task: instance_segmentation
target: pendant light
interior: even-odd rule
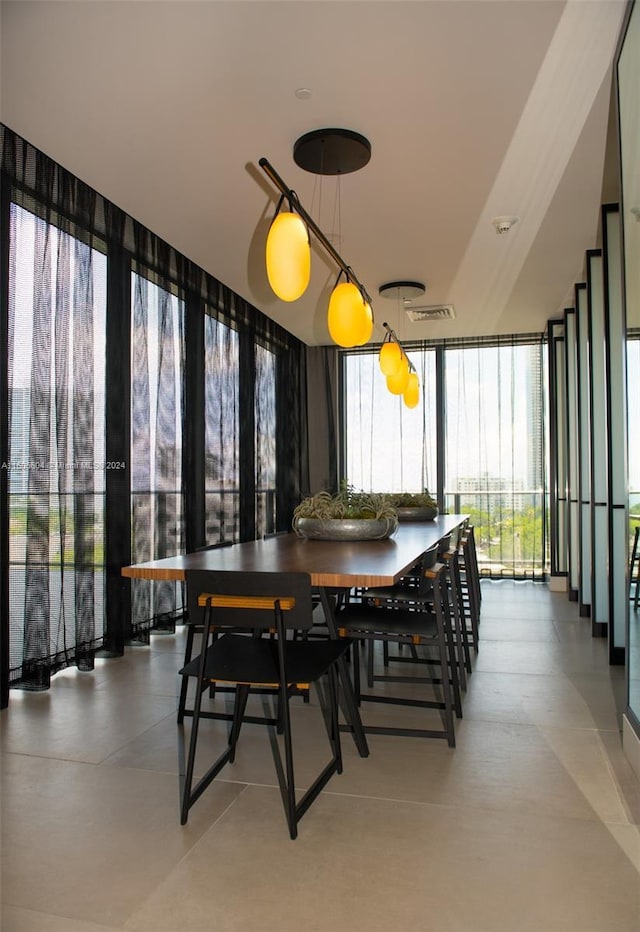
[[[392,394],[401,395],[407,408],[416,408],[420,399],[420,388],[419,377],[396,335],[386,322],[382,324],[386,332],[385,338],[380,350],[379,363],[382,372],[386,377],[387,388]],[[411,300],[424,294],[426,287],[424,283],[416,281],[402,280],[385,283],[379,287],[380,297],[397,299],[397,320],[401,320],[402,304],[407,305]]]
[[[386,377],[386,382],[388,390],[393,394],[398,395],[402,395],[407,387],[409,380],[410,373],[409,362],[406,356],[403,354],[399,368],[394,374]]]
[[[284,194],[280,200],[267,237],[266,248],[266,265],[268,281],[275,294],[284,301],[292,302],[301,297],[309,284],[311,255],[310,251],[309,232],[301,216],[292,209],[288,211],[280,211],[284,200]],[[291,209],[295,203],[293,197],[290,202]]]
[[[380,369],[385,376],[389,376],[393,375],[399,370],[402,360],[402,351],[399,343],[391,339],[391,336],[388,332],[380,350],[379,359]]]
[[[418,405],[420,397],[420,388],[418,374],[414,371],[409,373],[407,384],[403,393],[403,399],[405,406],[411,409],[414,408]]]
[[[420,398],[420,385],[418,375],[393,330],[384,321],[383,326],[387,332],[380,354],[380,361],[381,369],[388,364],[389,359],[399,357],[400,361],[398,368],[390,374],[386,374],[386,384],[389,391],[393,394],[403,396],[404,405],[409,408],[414,408],[418,405]],[[385,347],[395,347],[395,349],[387,349],[385,355],[382,354]]]
[[[373,326],[373,319],[371,306],[354,283],[348,280],[340,283],[341,272],[330,297],[327,320],[329,332],[332,339],[337,345],[346,348],[362,345],[367,342],[371,335]]]
[[[371,300],[363,285],[300,203],[296,195],[284,182],[266,159],[261,157],[259,165],[280,191],[282,196],[267,238],[266,251],[267,275],[272,291],[284,301],[296,301],[304,292],[310,279],[310,260],[309,231],[313,234],[339,268],[340,272],[329,302],[327,323],[331,339],[344,348],[363,345],[371,339],[374,320]],[[361,169],[369,162],[372,147],[365,137],[353,131],[342,129],[321,129],[305,134],[296,141],[293,152],[295,163],[305,170],[320,175],[342,175]],[[285,198],[289,201],[290,211],[280,213],[280,208]],[[346,281],[339,281],[344,273]]]

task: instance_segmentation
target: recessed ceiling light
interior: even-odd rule
[[[310,88],[302,87],[295,90],[295,96],[299,99],[304,100],[309,99],[312,95]]]

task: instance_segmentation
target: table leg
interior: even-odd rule
[[[369,757],[369,749],[359,711],[356,701],[352,683],[344,654],[338,661],[338,673],[340,689],[340,704],[357,748],[361,757]],[[330,637],[334,639],[338,638],[332,601],[334,599],[324,587],[320,587],[320,597]]]

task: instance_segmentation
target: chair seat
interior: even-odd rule
[[[355,603],[348,603],[337,615],[337,624],[340,631],[345,630],[347,634],[351,631],[361,631],[398,636],[403,635],[432,639],[437,638],[438,630],[436,617],[421,604],[419,608],[411,609],[396,609],[385,606],[380,608],[365,604]]]
[[[362,594],[362,599],[369,601],[392,602],[411,602],[424,601],[425,593],[419,591],[418,586],[414,585],[409,585],[403,586],[397,585],[395,586],[366,589]]]
[[[277,642],[267,638],[257,638],[235,634],[223,634],[208,650],[205,660],[204,679],[216,682],[239,682],[259,686],[275,685],[279,681]],[[348,650],[348,644],[337,640],[311,643],[302,641],[287,641],[285,645],[285,662],[289,683],[311,683],[317,681],[336,660]],[[199,658],[195,658],[180,670],[181,675],[197,677],[199,672]]]

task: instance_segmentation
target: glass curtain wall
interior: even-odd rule
[[[633,537],[635,526],[640,523],[640,433],[635,422],[637,413],[634,409],[633,400],[640,398],[640,331],[629,331],[627,342],[627,394],[630,401],[628,408],[628,458],[629,480],[629,515],[631,527],[631,537]]]
[[[255,482],[256,486],[256,539],[276,529],[276,355],[263,346],[257,345],[255,357],[255,437],[254,441],[256,470]]]
[[[546,490],[544,359],[543,344],[540,337],[535,343],[524,345],[503,341],[497,345],[478,344],[445,349],[446,446],[445,451],[445,501],[450,512],[470,513],[474,525],[479,565],[485,575],[543,578],[546,566],[545,535]]]
[[[0,395],[0,601],[2,705],[7,705],[10,686],[46,689],[52,673],[72,664],[90,670],[97,650],[108,656],[120,656],[128,643],[147,640],[151,631],[173,626],[181,608],[181,590],[172,583],[133,583],[121,577],[121,567],[223,540],[250,540],[273,529],[289,528],[294,507],[308,486],[306,403],[306,348],[228,288],[1,124],[2,185],[0,189]]]
[[[132,277],[131,390],[131,496],[132,562],[142,562],[174,555],[184,551],[184,519],[182,476],[182,439],[184,352],[184,303],[166,289],[151,282],[143,275],[134,273]],[[153,626],[171,627],[177,609],[176,598],[180,588],[170,581],[132,580],[132,632],[139,640]]]
[[[8,486],[9,552],[10,676],[31,689],[47,688],[52,673],[74,661],[81,670],[93,669],[95,649],[103,641],[104,545],[106,256],[88,243],[61,230],[51,217],[45,218],[14,202],[10,206],[9,256],[8,425],[9,457],[2,465]]]
[[[469,513],[474,523],[479,561],[483,575],[543,578],[547,564],[546,543],[546,455],[545,451],[546,355],[544,335],[404,346],[420,376],[421,400],[416,409],[407,409],[400,398],[389,393],[378,365],[378,351],[343,354],[344,443],[342,475],[355,487],[378,491],[418,491],[427,487],[448,512]],[[444,437],[438,462],[438,434]],[[436,487],[439,474],[444,480]]]
[[[207,545],[223,541],[239,539],[239,367],[239,347],[237,331],[214,317],[210,312],[204,316],[205,396],[205,512],[206,516],[205,537]]]
[[[436,361],[433,347],[408,351],[408,356],[418,372],[421,388],[421,400],[415,409],[407,409],[401,396],[393,395],[387,390],[385,378],[379,368],[377,353],[345,354],[343,374],[344,435],[345,439],[343,475],[347,482],[358,489],[381,492],[419,492],[427,489],[435,498],[437,453],[436,426]]]

